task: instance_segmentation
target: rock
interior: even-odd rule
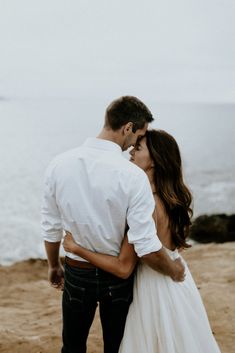
[[[235,214],[230,216],[223,214],[216,214],[211,216],[205,215],[199,216],[194,220],[190,230],[190,238],[200,243],[208,243],[212,242],[221,243],[235,241]]]

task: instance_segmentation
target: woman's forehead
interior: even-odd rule
[[[137,143],[142,145],[146,145],[146,136],[144,136],[140,137],[137,141]]]

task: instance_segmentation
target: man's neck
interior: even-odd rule
[[[120,137],[118,133],[110,129],[107,129],[103,128],[97,137],[97,138],[107,140],[113,142],[117,144],[122,148],[122,143]]]

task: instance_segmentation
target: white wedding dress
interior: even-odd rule
[[[213,336],[204,306],[197,288],[185,261],[182,259],[186,268],[186,277],[184,282],[175,282],[169,277],[161,274],[153,270],[144,263],[140,263],[137,270],[134,286],[134,292],[133,301],[129,309],[124,335],[119,351],[119,353],[220,353],[220,350]],[[173,251],[167,250],[172,259],[174,259],[180,256],[177,250]]]

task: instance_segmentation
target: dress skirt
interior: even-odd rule
[[[127,318],[124,335],[119,351],[119,353],[220,353],[220,350],[213,336],[206,312],[200,295],[186,263],[177,250],[173,251],[167,250],[172,259],[180,257],[185,265],[186,269],[186,277],[184,282],[175,282],[169,277],[156,272],[144,263],[140,263],[137,270],[134,286],[134,294]]]

